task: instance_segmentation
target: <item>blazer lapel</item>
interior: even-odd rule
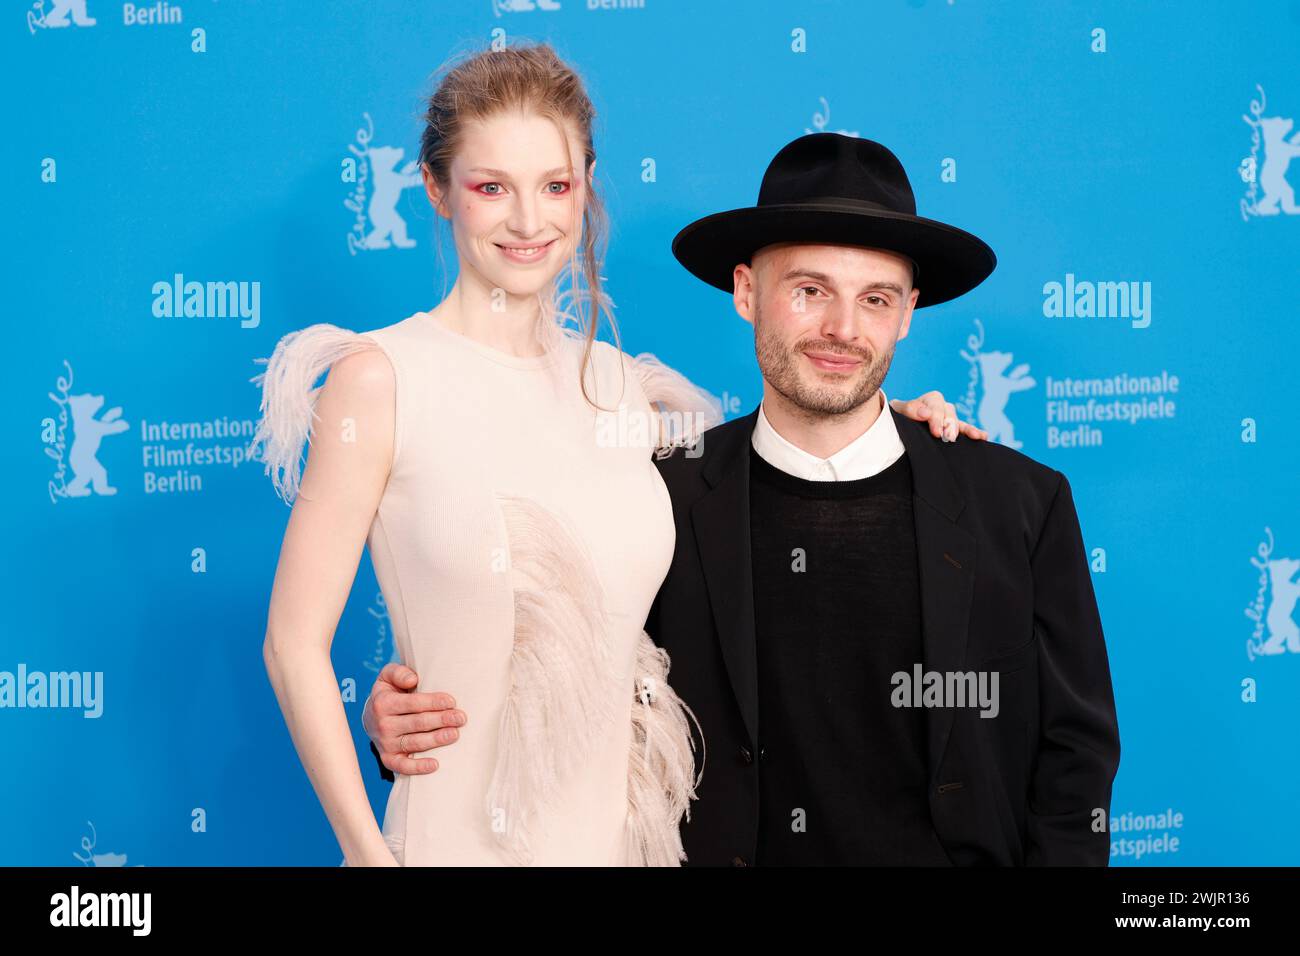
[[[749,457],[750,439],[758,413],[757,408],[749,415],[706,435],[702,475],[711,488],[691,507],[692,523],[714,619],[728,676],[753,746],[757,746],[759,726],[757,668],[750,533]]]
[[[945,673],[962,670],[965,658],[976,565],[976,539],[956,522],[966,503],[935,439],[926,426],[911,420],[891,409],[912,470],[914,486],[913,508],[922,609],[923,670]],[[936,776],[955,716],[955,709],[950,706],[926,708],[930,776]]]

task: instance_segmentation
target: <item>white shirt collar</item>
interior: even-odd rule
[[[887,398],[882,388],[879,393],[881,409],[874,423],[856,439],[829,458],[822,459],[796,446],[780,435],[769,422],[761,405],[751,439],[752,447],[765,461],[782,471],[805,480],[824,481],[843,481],[864,478],[878,473],[897,461],[905,451],[890,410]]]

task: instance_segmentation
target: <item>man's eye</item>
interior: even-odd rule
[[[806,296],[810,292],[816,294],[820,294],[820,290],[815,287],[809,286],[801,287],[796,291]]]
[[[882,305],[888,305],[888,301],[883,297],[877,295],[873,295],[868,297],[868,301]]]

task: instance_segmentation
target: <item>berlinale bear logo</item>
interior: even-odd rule
[[[97,457],[104,436],[125,432],[131,426],[121,418],[122,408],[116,405],[99,417],[99,411],[104,403],[104,396],[87,393],[71,394],[73,377],[70,364],[64,360],[67,375],[57,378],[57,392],[48,392],[49,398],[59,406],[58,417],[48,416],[42,421],[42,435],[46,454],[56,462],[55,475],[47,484],[52,504],[61,498],[116,494],[117,489],[108,484],[107,470]],[[74,436],[69,446],[67,432],[70,423]],[[73,478],[67,480],[69,469]]]
[[[975,320],[977,332],[969,336],[965,348],[960,353],[969,365],[969,380],[963,400],[954,403],[959,414],[989,432],[988,440],[1016,449],[1023,448],[1023,442],[1015,437],[1013,424],[1006,410],[1011,394],[1032,389],[1037,381],[1029,375],[1029,364],[1021,363],[1006,373],[1014,360],[1013,353],[1000,351],[983,351],[985,333],[981,321]]]
[[[360,250],[375,250],[393,248],[409,249],[416,246],[416,241],[408,237],[406,223],[396,209],[402,192],[407,188],[421,185],[423,181],[418,160],[412,160],[398,168],[405,151],[400,147],[372,145],[374,130],[370,114],[364,113],[366,126],[359,128],[349,150],[353,155],[343,160],[341,180],[353,187],[343,205],[354,213],[354,220],[347,237],[349,252],[354,255]]]
[[[1240,203],[1243,221],[1254,216],[1275,216],[1281,213],[1292,215],[1300,214],[1300,206],[1296,203],[1294,190],[1287,178],[1291,160],[1300,156],[1300,133],[1292,134],[1295,119],[1278,116],[1264,116],[1266,101],[1263,89],[1257,84],[1259,99],[1250,101],[1250,116],[1243,114],[1242,118],[1252,129],[1252,152],[1240,162],[1239,174],[1247,186],[1247,193]],[[1261,142],[1264,149],[1262,163],[1260,159]]]
[[[81,27],[87,27],[95,25],[97,21],[87,15],[86,0],[54,0],[53,5],[49,11],[43,10],[45,0],[39,0],[34,5],[34,10],[28,12],[27,16],[29,31],[34,34],[37,28],[56,28],[67,27],[74,24]]]
[[[1251,563],[1259,571],[1257,597],[1245,610],[1246,616],[1255,622],[1253,633],[1247,644],[1247,656],[1252,660],[1259,656],[1280,655],[1288,652],[1300,654],[1300,629],[1293,617],[1294,610],[1300,598],[1300,582],[1295,579],[1300,567],[1300,560],[1288,557],[1273,557],[1274,539],[1270,528],[1265,528],[1265,539],[1258,547],[1256,556],[1252,556]]]

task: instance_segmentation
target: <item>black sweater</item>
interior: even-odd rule
[[[891,707],[892,675],[922,661],[920,598],[912,504],[912,474],[906,453],[877,475],[850,481],[812,481],[789,475],[766,462],[751,448],[750,512],[761,734],[759,744],[760,828],[756,862],[760,865],[951,865],[932,827],[928,805],[925,714],[919,709]]]

